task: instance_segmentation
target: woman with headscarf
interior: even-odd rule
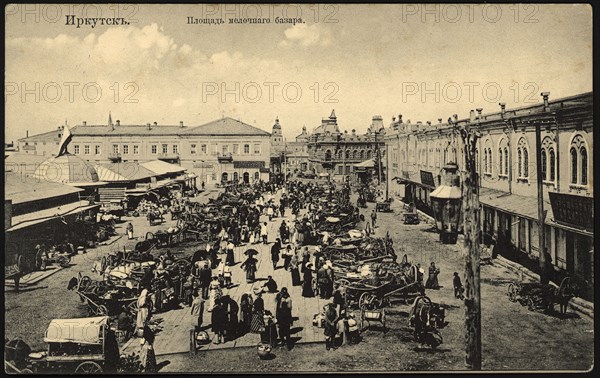
[[[291,271],[292,286],[297,286],[301,285],[301,282],[299,269],[298,265],[299,265],[297,256],[294,252],[290,260],[289,267],[290,273]]]
[[[222,292],[218,278],[218,276],[213,276],[211,282],[209,286],[209,302],[207,311],[210,313],[216,304],[216,301],[222,296]]]
[[[150,317],[150,302],[148,292],[148,290],[144,288],[141,292],[139,297],[137,301],[137,306],[138,308],[136,318],[136,325],[138,332],[142,332],[148,321]]]
[[[262,333],[265,331],[264,314],[264,301],[262,297],[262,290],[259,288],[255,288],[254,293],[256,297],[253,302],[252,313],[252,317],[250,327],[250,331],[253,333]]]

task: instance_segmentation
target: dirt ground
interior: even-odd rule
[[[280,347],[274,349],[274,358],[260,361],[254,348],[208,351],[194,356],[187,354],[159,356],[160,372],[334,372],[421,371],[464,370],[464,305],[453,297],[452,274],[455,270],[463,277],[463,260],[460,254],[462,247],[461,240],[455,245],[442,245],[429,224],[404,225],[397,202],[392,204],[395,213],[378,213],[377,235],[384,236],[388,231],[392,238],[399,260],[405,252],[411,262],[419,262],[425,270],[433,260],[440,269],[440,290],[427,290],[427,294],[435,302],[442,302],[447,305],[446,318],[448,325],[441,330],[444,342],[434,351],[422,347],[413,340],[407,321],[409,306],[396,305],[387,310],[387,333],[375,327],[364,332],[360,343],[326,351],[323,344],[298,344],[290,351]],[[507,371],[530,370],[587,370],[592,367],[594,358],[594,325],[592,320],[572,314],[562,317],[529,310],[518,303],[509,302],[506,293],[508,282],[518,280],[517,276],[499,266],[481,266],[482,330],[483,369]],[[75,293],[66,290],[67,281],[81,270],[88,270],[92,261],[112,246],[85,256],[76,256],[75,265],[53,275],[34,287],[17,294],[5,289],[5,330],[7,338],[21,337],[35,350],[44,349],[43,334],[51,319],[86,316],[86,310]],[[360,209],[367,219],[374,204],[369,204],[369,209]],[[145,230],[144,222],[139,218],[139,227],[135,224],[136,230]]]

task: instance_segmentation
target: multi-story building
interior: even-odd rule
[[[69,152],[91,162],[100,163],[126,161],[141,162],[160,160],[178,164],[195,174],[206,184],[217,182],[243,180],[249,182],[256,179],[268,180],[271,151],[271,134],[241,121],[226,117],[200,126],[186,127],[181,121],[178,126],[153,124],[139,125],[121,125],[119,119],[113,124],[110,118],[107,125],[87,125],[85,121],[69,130],[73,136],[69,148]],[[18,141],[21,151],[30,154],[53,156],[58,152],[58,145],[64,131],[64,126],[60,126],[57,130],[24,138]]]
[[[271,157],[270,164],[271,172],[275,174],[283,174],[283,167],[285,159],[285,149],[286,147],[284,138],[282,132],[282,128],[279,122],[279,118],[277,117],[274,124],[272,128],[271,139]]]
[[[371,124],[366,133],[361,135],[357,134],[354,128],[350,134],[346,131],[340,132],[337,122],[337,118],[333,110],[329,118],[322,119],[322,123],[307,137],[308,149],[309,171],[316,174],[327,173],[336,178],[342,178],[355,174],[355,165],[371,159],[381,164],[373,164],[369,173],[376,171],[378,165],[385,167],[385,147],[384,136],[386,132],[381,116],[374,116]]]
[[[294,142],[286,143],[285,154],[287,167],[286,165],[287,172],[296,175],[299,173],[306,173],[308,170],[309,157],[308,152],[308,134],[305,126],[303,126],[301,134],[296,137]]]
[[[438,118],[438,124],[402,122],[402,115],[393,121],[385,137],[389,155],[389,191],[405,201],[414,203],[423,211],[431,214],[430,192],[440,183],[441,168],[448,162],[456,162],[461,171],[464,167],[463,143],[457,129],[466,125],[478,128],[481,134],[476,153],[476,166],[479,175],[482,233],[486,239],[507,239],[513,246],[512,252],[506,251],[507,257],[535,268],[539,254],[537,182],[542,179],[543,193],[545,246],[550,254],[556,273],[560,277],[566,272],[577,277],[593,289],[593,108],[592,92],[552,101],[548,100],[548,93],[543,93],[544,103],[509,110],[501,103],[499,112],[482,114],[482,109],[472,110],[469,118],[444,123]],[[540,128],[539,162],[536,158],[536,130]],[[541,177],[536,177],[537,164],[541,165]]]

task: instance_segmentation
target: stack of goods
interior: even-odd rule
[[[139,204],[136,210],[139,214],[146,214],[150,212],[154,212],[158,211],[159,208],[157,204],[153,202],[143,199],[142,199]]]

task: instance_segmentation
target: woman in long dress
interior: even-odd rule
[[[234,245],[231,241],[227,244],[226,263],[228,266],[232,266],[235,265],[234,249]]]
[[[312,282],[313,276],[311,268],[312,268],[312,264],[310,263],[306,263],[304,269],[303,277],[302,290],[302,296],[305,297],[314,297],[314,293],[312,285]]]
[[[217,276],[213,276],[211,282],[209,286],[209,300],[207,312],[211,312],[215,305],[218,298],[219,299],[222,295],[222,291]]]
[[[431,262],[431,264],[429,268],[429,274],[428,279],[425,286],[426,288],[435,289],[439,289],[438,275],[441,271],[436,267],[434,262]]]
[[[301,281],[300,274],[298,266],[298,259],[296,254],[294,253],[290,261],[289,268],[289,269],[291,273],[292,284],[293,286],[297,286],[301,285]]]
[[[259,288],[255,288],[254,293],[256,297],[253,302],[252,314],[252,318],[250,326],[250,332],[255,333],[261,333],[265,331],[264,314],[264,301],[262,297],[262,292]]]
[[[148,289],[143,289],[137,301],[137,307],[138,307],[136,319],[136,326],[138,330],[142,331],[146,325],[150,315],[149,312],[149,308],[150,302],[148,296]]]

